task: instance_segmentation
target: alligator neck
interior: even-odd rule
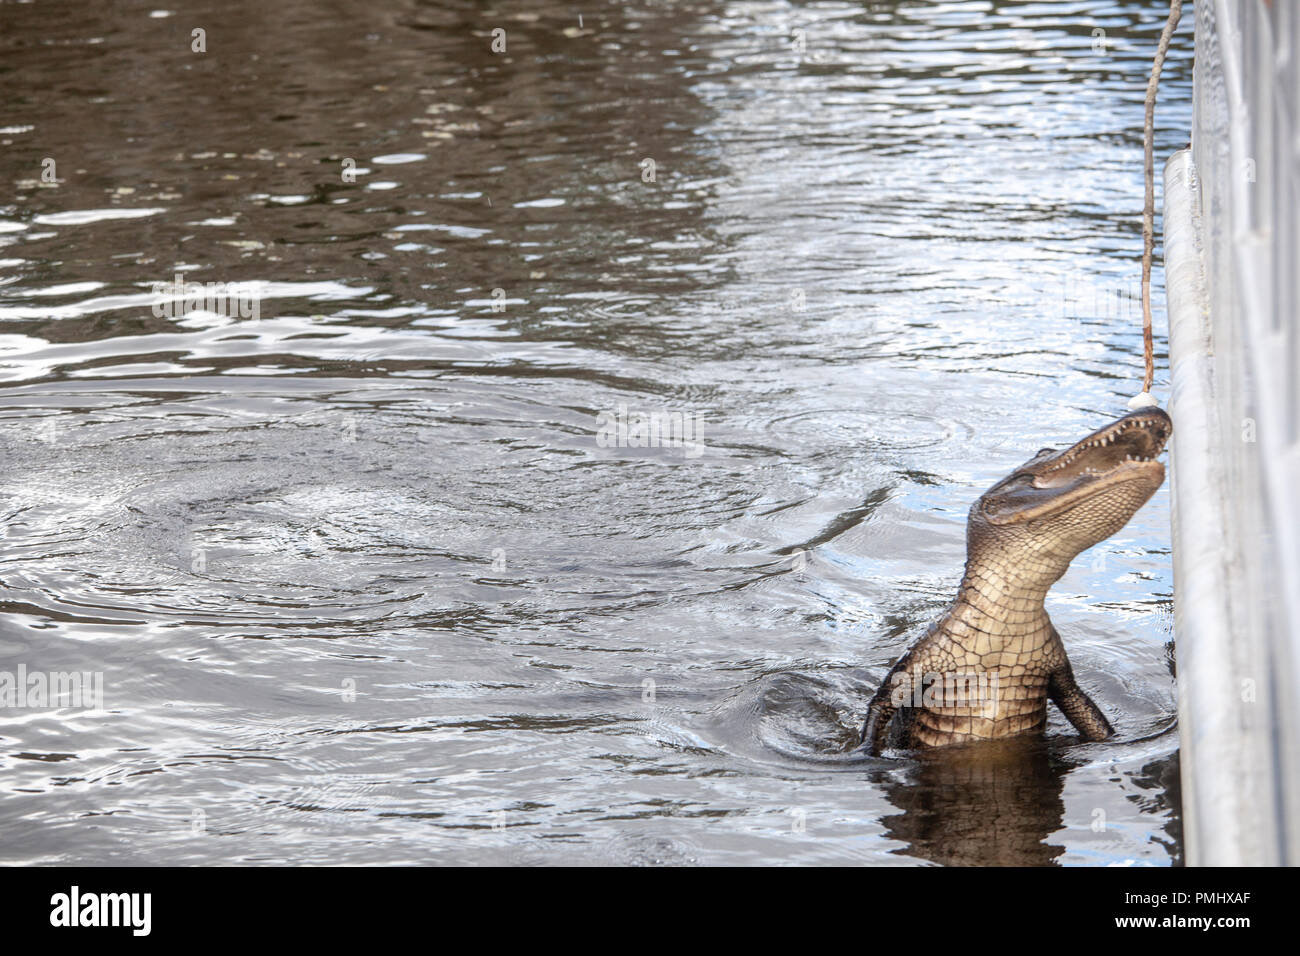
[[[1059,567],[1041,568],[1031,573],[1018,566],[996,574],[983,565],[973,562],[968,565],[949,615],[986,633],[1011,636],[1041,629],[1048,618],[1044,603],[1047,592],[1068,566],[1068,561]]]

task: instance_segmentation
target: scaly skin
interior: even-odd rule
[[[1043,732],[1049,698],[1086,740],[1103,740],[1113,732],[1108,720],[1076,683],[1063,645],[1044,608],[1045,594],[1080,552],[1119,531],[1162,483],[1165,469],[1155,460],[1173,428],[1165,412],[1150,407],[1127,415],[1061,452],[1045,449],[983,495],[972,508],[968,519],[966,571],[953,604],[892,668],[872,700],[863,732],[863,745],[871,754],[879,753],[894,722],[901,747],[930,747]]]

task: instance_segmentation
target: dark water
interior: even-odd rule
[[[883,671],[951,597],[962,566],[965,510],[982,489],[1045,444],[1066,442],[1115,415],[1138,389],[1142,91],[1165,4],[1056,2],[306,3],[0,5],[0,161],[9,190],[0,210],[0,669],[102,674],[103,707],[10,707],[0,712],[0,861],[111,863],[1171,863],[1180,859],[1166,490],[1118,536],[1080,558],[1048,603],[1082,682],[1118,726],[1114,742],[1079,746],[1053,712],[1053,740],[942,760],[868,761],[846,755]],[[621,408],[699,423],[694,447],[620,447],[597,432]],[[1182,145],[1189,122],[1190,17],[1185,18],[1162,88],[1160,155]],[[257,297],[257,319],[204,308],[155,309],[154,286],[178,275]]]

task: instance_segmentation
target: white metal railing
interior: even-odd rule
[[[1165,245],[1172,383],[1176,633],[1186,850],[1189,864],[1300,864],[1300,318],[1300,63],[1300,2],[1293,0],[1200,0],[1197,5],[1192,149],[1175,155],[1166,168]]]

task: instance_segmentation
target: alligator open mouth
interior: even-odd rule
[[[1143,502],[1164,480],[1164,467],[1157,459],[1172,432],[1172,420],[1161,409],[1152,407],[1131,413],[1090,434],[1065,450],[1045,449],[985,494],[981,500],[981,512],[993,524],[1019,524],[1069,510],[1085,499],[1097,497],[1130,482],[1140,482]]]
[[[1170,420],[1164,412],[1154,409],[1131,414],[1094,433],[1057,455],[1052,463],[1035,474],[1033,485],[1037,488],[1062,487],[1082,477],[1102,477],[1124,467],[1128,463],[1151,463],[1161,453],[1172,429]]]

